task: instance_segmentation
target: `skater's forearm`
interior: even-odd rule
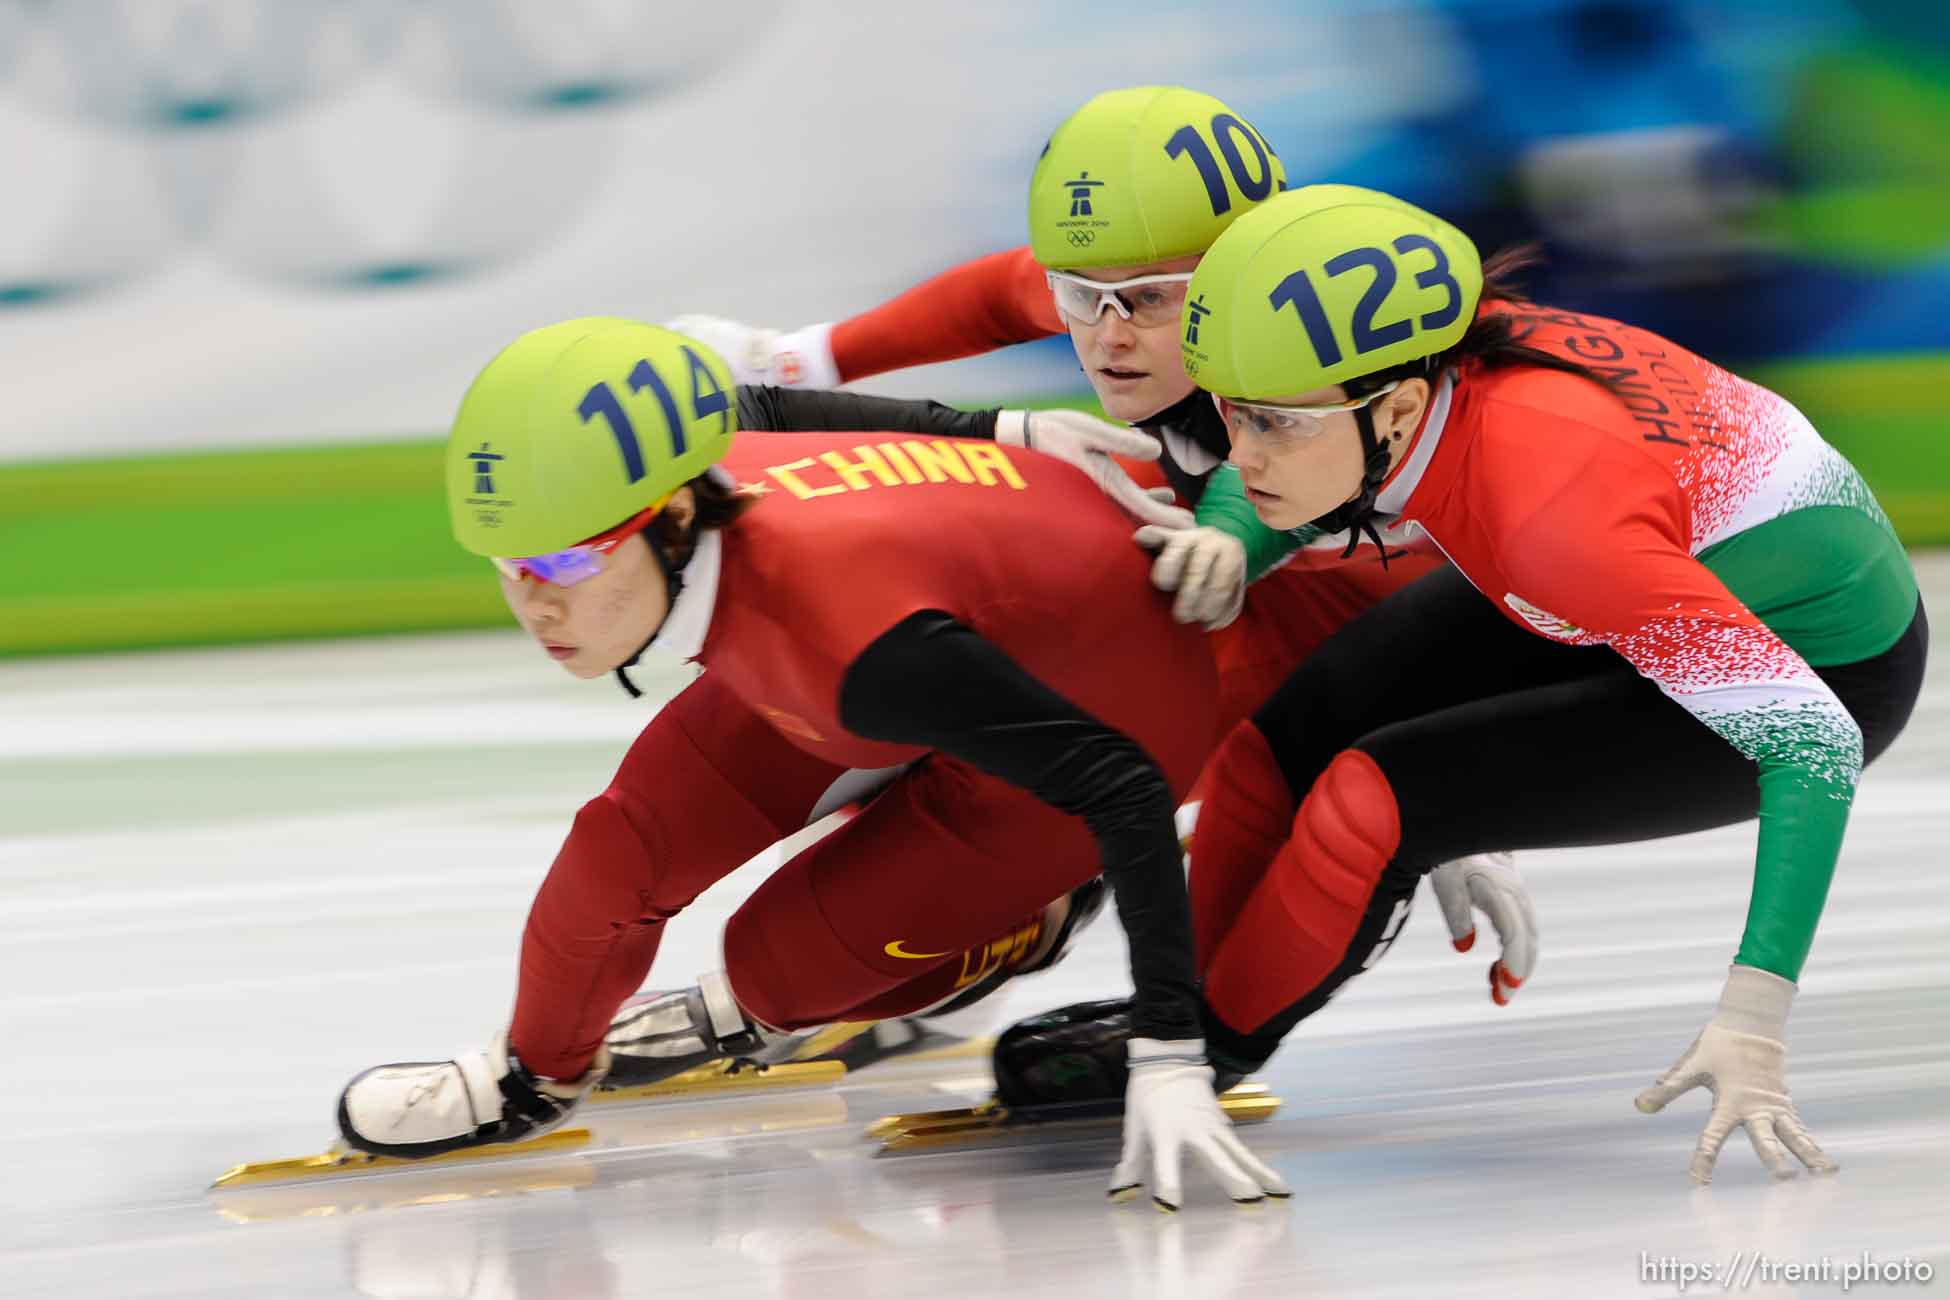
[[[929,437],[992,440],[995,435],[997,410],[962,411],[934,401],[890,398],[849,392],[793,389],[746,385],[736,388],[739,429],[783,432],[854,431],[891,431]]]
[[[940,611],[924,611],[907,618],[874,642],[851,667],[842,686],[840,719],[849,730],[871,739],[928,746],[1032,793],[1047,804],[1084,819],[1097,841],[1103,874],[1111,887],[1129,940],[1135,989],[1134,1034],[1155,1039],[1199,1038],[1189,907],[1174,821],[1175,801],[1161,772],[1135,741],[1076,708],[967,626]],[[1043,900],[1078,882],[1053,878]]]

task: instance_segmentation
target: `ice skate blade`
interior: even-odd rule
[[[299,1218],[333,1217],[413,1206],[444,1204],[593,1187],[599,1178],[594,1164],[585,1158],[573,1157],[496,1164],[483,1167],[456,1165],[413,1171],[412,1175],[299,1179],[215,1188],[210,1193],[211,1202],[219,1217],[231,1223],[258,1223]]]
[[[878,1120],[867,1128],[865,1137],[879,1143],[883,1154],[955,1145],[989,1137],[1018,1136],[1032,1131],[1105,1125],[1122,1117],[1122,1101],[1065,1103],[1010,1110],[991,1100],[975,1107],[894,1115]],[[1271,1118],[1282,1104],[1263,1083],[1241,1083],[1218,1097],[1221,1108],[1234,1124],[1258,1123]]]
[[[804,1041],[798,1044],[787,1061],[801,1063],[811,1063],[840,1050],[875,1027],[875,1021],[843,1022],[829,1025],[813,1033]]]
[[[584,1104],[600,1106],[667,1098],[700,1098],[719,1093],[734,1093],[837,1084],[848,1073],[845,1065],[839,1061],[784,1062],[763,1067],[743,1066],[734,1070],[728,1061],[699,1067],[654,1083],[611,1088],[599,1087],[588,1095]]]
[[[305,1181],[387,1170],[485,1163],[581,1149],[592,1140],[588,1128],[570,1128],[511,1143],[500,1143],[418,1159],[378,1156],[353,1150],[330,1151],[311,1156],[240,1164],[224,1171],[210,1186],[212,1191],[262,1184]]]

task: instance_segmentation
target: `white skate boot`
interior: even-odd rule
[[[343,1090],[336,1115],[344,1144],[369,1154],[414,1159],[482,1145],[513,1142],[549,1131],[567,1119],[583,1096],[600,1081],[610,1065],[605,1048],[580,1079],[565,1083],[532,1074],[508,1048],[505,1032],[485,1048],[444,1061],[388,1064],[370,1069],[353,1078]]]
[[[768,1063],[782,1054],[789,1055],[793,1044],[806,1035],[773,1030],[750,1019],[739,1005],[723,972],[713,971],[700,976],[698,984],[683,990],[641,993],[624,1004],[613,1018],[604,1043],[611,1063],[604,1086],[619,1089],[655,1083],[697,1067],[728,1059]]]

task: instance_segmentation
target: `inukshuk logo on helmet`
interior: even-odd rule
[[[1061,182],[1069,196],[1069,219],[1056,221],[1056,227],[1065,232],[1064,236],[1072,248],[1084,249],[1094,245],[1098,231],[1111,226],[1110,220],[1097,215],[1094,205],[1104,197],[1107,181],[1090,177],[1089,169],[1082,169],[1075,178]]]
[[[472,466],[474,478],[474,495],[467,498],[467,504],[477,507],[475,517],[483,527],[497,527],[501,524],[500,508],[512,505],[512,500],[497,498],[495,476],[498,464],[506,459],[505,455],[493,451],[490,443],[484,441],[478,450],[466,453],[465,457]]]
[[[467,453],[467,459],[473,463],[475,474],[475,493],[491,496],[495,491],[493,477],[494,465],[504,459],[503,455],[491,451],[491,444],[484,442],[478,451]]]
[[[1199,340],[1199,329],[1204,317],[1210,314],[1212,309],[1204,303],[1204,295],[1200,294],[1197,299],[1189,302],[1186,309],[1187,318],[1184,338],[1184,342],[1189,345],[1196,345]]]
[[[1090,180],[1088,171],[1084,170],[1078,178],[1063,183],[1070,188],[1071,198],[1070,217],[1093,216],[1092,191],[1104,185],[1103,180]]]

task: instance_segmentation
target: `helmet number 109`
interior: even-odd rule
[[[1273,191],[1274,173],[1269,150],[1251,127],[1230,113],[1219,113],[1210,122],[1211,134],[1240,193],[1250,202],[1262,201]],[[1169,137],[1164,147],[1167,156],[1175,159],[1189,154],[1205,187],[1213,216],[1220,216],[1230,210],[1231,198],[1217,160],[1205,138],[1193,125],[1181,127]],[[1242,138],[1250,148],[1256,161],[1250,172],[1238,142]]]
[[[585,423],[601,415],[608,425],[622,458],[627,481],[634,484],[646,476],[647,471],[639,439],[629,415],[607,382],[599,382],[590,388],[576,410]],[[679,416],[675,398],[661,375],[646,358],[638,361],[626,378],[633,395],[649,390],[659,403],[670,438],[672,457],[682,457],[688,449],[684,423]],[[702,359],[692,348],[681,348],[689,363],[693,419],[700,420],[717,413],[722,433],[729,424],[729,399]]]
[[[1373,271],[1373,279],[1356,303],[1349,324],[1356,356],[1372,352],[1409,339],[1415,331],[1408,318],[1377,325],[1373,318],[1394,288],[1398,277],[1395,260],[1379,247],[1360,247],[1343,252],[1322,264],[1329,279],[1363,267]],[[1291,304],[1299,317],[1322,368],[1340,364],[1344,356],[1314,285],[1305,269],[1294,270],[1269,293],[1269,303],[1275,312]],[[1463,296],[1442,248],[1426,236],[1407,234],[1392,242],[1397,255],[1421,250],[1430,254],[1434,265],[1415,274],[1416,285],[1424,290],[1440,286],[1447,290],[1447,302],[1418,318],[1421,329],[1436,329],[1454,322],[1461,309]]]

